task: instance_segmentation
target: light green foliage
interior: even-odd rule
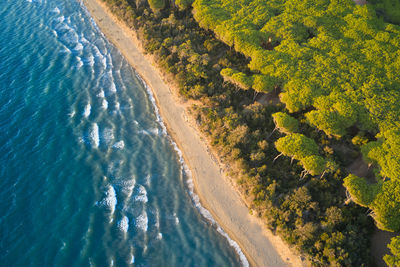
[[[390,231],[400,231],[400,182],[397,180],[382,181],[376,184],[368,184],[364,178],[361,178],[354,175],[350,175],[344,179],[344,185],[349,192],[352,198],[357,204],[370,208],[373,212],[373,216],[377,224],[377,227],[383,230]]]
[[[261,75],[257,74],[255,75],[254,76],[254,81],[252,86],[254,90],[258,91],[259,92],[263,92],[267,93],[272,91],[277,84],[278,82],[276,78],[266,75]]]
[[[241,72],[239,72],[229,68],[228,68],[221,70],[221,74],[225,80],[230,82],[245,90],[250,89],[253,83],[253,78],[248,76],[245,74]]]
[[[294,118],[286,113],[282,112],[278,112],[273,114],[272,115],[276,128],[280,130],[279,131],[284,133],[287,134],[293,133],[298,131],[299,125],[298,121]]]
[[[350,175],[346,177],[344,181],[344,185],[347,189],[351,195],[353,200],[358,204],[365,207],[368,207],[374,199],[376,195],[377,192],[376,188],[371,185],[369,185],[365,179],[352,174],[350,174]]]
[[[312,175],[319,175],[323,173],[326,167],[326,160],[322,157],[317,155],[314,155],[306,157],[300,160],[301,164],[304,168],[306,170]]]
[[[397,132],[393,131],[388,131],[383,134],[384,136],[380,140],[366,144],[367,145],[362,146],[361,150],[365,159],[369,162],[378,164],[380,171],[380,175],[384,178],[388,178],[400,181],[400,136]]]
[[[164,8],[165,6],[165,0],[148,0],[148,2],[150,6],[153,11],[154,12],[158,12],[159,10]]]
[[[183,10],[184,9],[188,8],[192,4],[194,0],[175,0],[175,4],[181,9]]]
[[[291,157],[295,159],[300,160],[308,156],[318,155],[318,146],[313,139],[307,137],[302,134],[294,133],[278,139],[275,143],[276,149],[284,155]]]
[[[362,151],[365,159],[379,167],[380,175],[391,179],[390,184],[400,180],[400,83],[400,26],[386,22],[398,23],[400,19],[400,0],[369,0],[370,4],[360,6],[354,4],[353,0],[284,0],[195,0],[193,4],[194,16],[202,27],[213,30],[218,38],[251,59],[248,67],[257,75],[264,75],[276,80],[282,88],[280,99],[291,113],[311,109],[305,116],[309,124],[323,131],[330,136],[341,137],[346,134],[349,127],[355,126],[364,131],[378,134],[379,140],[363,146]],[[296,144],[286,145],[287,139],[277,141],[277,149],[285,154],[300,160],[300,153]],[[260,77],[253,80],[253,88],[258,91],[272,86],[258,86]],[[366,196],[357,196],[361,200],[369,198],[367,191],[361,190]],[[395,195],[395,190],[385,186],[388,194]],[[313,165],[311,160],[306,164]]]
[[[361,129],[372,130],[400,128],[399,111],[400,94],[398,90],[400,86],[400,27],[382,22],[371,5],[357,6],[350,0],[339,1],[309,0],[302,1],[294,0],[281,1],[275,0],[268,1],[258,0],[196,0],[193,4],[195,17],[202,27],[213,30],[220,39],[240,52],[251,58],[250,69],[267,77],[274,78],[282,84],[284,90],[280,97],[290,112],[296,112],[313,106],[317,109],[306,115],[310,124],[324,131],[329,135],[344,136],[347,128],[355,124]],[[253,85],[254,90],[263,91],[264,86]],[[257,76],[253,84],[258,84]],[[395,4],[392,0],[386,1]]]
[[[384,259],[386,263],[389,267],[396,267],[400,266],[400,236],[397,236],[391,239],[391,243],[388,246],[389,250],[390,248],[391,255],[386,255],[385,254]]]
[[[314,140],[305,136],[301,134],[294,133],[278,139],[275,143],[276,149],[284,155],[295,159],[300,161],[300,163],[306,171],[312,175],[318,175],[322,174],[325,170],[330,171],[330,166],[333,164],[326,164],[328,163],[323,157],[319,156],[318,147]]]

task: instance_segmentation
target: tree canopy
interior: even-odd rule
[[[297,120],[291,116],[286,113],[282,112],[278,112],[273,114],[272,113],[273,120],[277,129],[283,133],[288,134],[298,132],[299,128],[299,124]]]

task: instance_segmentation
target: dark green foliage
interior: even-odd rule
[[[190,7],[194,0],[175,0],[175,4],[181,9],[182,9],[182,10],[187,8]]]

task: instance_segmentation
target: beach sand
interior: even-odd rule
[[[231,238],[237,242],[252,266],[299,266],[303,265],[300,257],[295,255],[283,241],[264,227],[261,220],[249,214],[249,210],[232,184],[229,178],[222,173],[223,166],[218,165],[200,134],[190,122],[186,109],[187,105],[178,96],[172,86],[167,86],[166,82],[162,80],[162,75],[152,63],[152,58],[143,54],[140,43],[137,39],[134,31],[113,15],[101,0],[83,0],[85,5],[101,30],[110,41],[114,44],[153,91],[161,115],[171,136],[183,153],[184,159],[192,173],[196,193],[199,197],[202,205],[208,209],[218,223]]]

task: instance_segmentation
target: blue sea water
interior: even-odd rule
[[[181,158],[164,129],[148,91],[143,83],[119,52],[106,39],[97,27],[82,4],[76,0],[0,0],[0,255],[0,266],[237,266],[246,262],[220,228],[200,214],[208,214],[201,208],[190,190],[190,180],[185,174]]]

